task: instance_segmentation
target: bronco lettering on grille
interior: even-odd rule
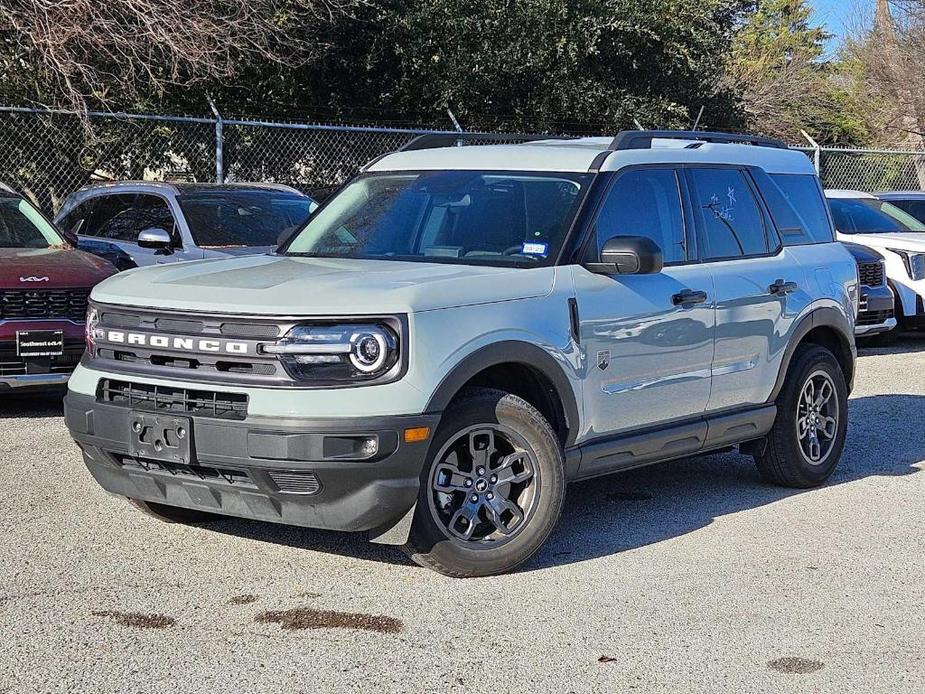
[[[109,343],[140,346],[146,346],[150,348],[244,355],[249,354],[249,344],[245,342],[214,339],[204,339],[185,337],[129,332],[116,330],[105,330],[104,340]]]

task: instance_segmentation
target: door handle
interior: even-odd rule
[[[682,306],[686,307],[707,302],[707,293],[704,291],[697,291],[686,288],[672,296],[672,303],[676,306]]]
[[[785,281],[782,279],[777,279],[769,288],[769,293],[773,295],[785,295],[794,292],[798,289],[797,283],[790,281]]]

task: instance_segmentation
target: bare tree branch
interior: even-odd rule
[[[157,97],[170,87],[231,78],[255,60],[272,61],[295,68],[324,49],[318,28],[360,1],[353,0],[0,0],[0,80],[17,77],[34,81],[38,98],[53,102],[45,104],[85,110],[89,104],[104,107],[131,93]]]

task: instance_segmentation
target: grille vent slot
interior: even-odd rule
[[[0,319],[13,319],[17,318],[30,319],[42,318],[61,319],[68,319],[80,322],[85,321],[90,291],[77,289],[43,290],[14,290],[0,290]]]
[[[320,489],[320,483],[316,475],[312,472],[269,471],[268,475],[279,489],[282,493],[305,494],[316,494]]]

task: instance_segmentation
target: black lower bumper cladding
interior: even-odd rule
[[[343,420],[270,419],[249,416],[241,421],[166,415],[156,422],[153,414],[99,401],[94,397],[69,392],[64,402],[67,427],[82,450],[86,466],[102,488],[117,495],[184,508],[300,526],[347,531],[368,531],[387,526],[403,517],[415,503],[428,442],[404,443],[403,433],[406,428],[435,427],[440,415],[397,416]],[[159,452],[152,441],[144,441],[143,427],[162,432],[164,426],[184,429],[182,454]]]

